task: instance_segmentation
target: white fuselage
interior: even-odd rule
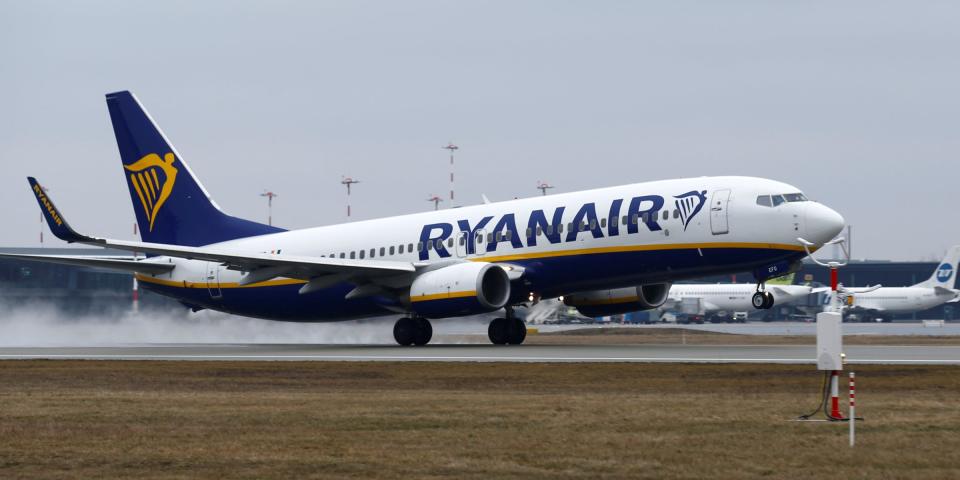
[[[701,314],[706,314],[723,311],[730,312],[750,311],[755,310],[750,300],[756,291],[756,285],[752,284],[676,284],[671,287],[669,299],[673,303],[680,303],[687,299],[700,299]],[[767,290],[774,295],[775,305],[780,305],[792,302],[807,296],[812,292],[813,288],[809,286],[797,285],[768,285]]]
[[[945,291],[938,294],[934,288],[913,286],[914,287],[884,287],[871,291],[859,293],[853,290],[852,295],[853,301],[849,306],[854,309],[872,310],[894,314],[899,313],[911,313],[929,309],[950,301],[956,298],[956,293]]]

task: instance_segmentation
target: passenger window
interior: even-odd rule
[[[679,218],[680,214],[680,213],[679,209],[675,209],[673,213],[673,218],[675,219]]]
[[[414,251],[414,245],[413,243],[409,243],[407,247],[407,251],[411,253]]]
[[[638,216],[639,215],[635,214],[631,216],[631,222],[633,225],[637,225],[638,221]]]
[[[356,253],[355,251],[351,251],[350,254],[350,259],[356,259]]]
[[[478,244],[483,243],[483,235],[479,234],[476,237],[475,243]]]
[[[364,259],[365,257],[365,250],[361,250],[359,253],[359,257],[360,259]]]
[[[536,228],[536,234],[537,236],[541,236],[543,233],[542,227],[538,225]]]
[[[385,247],[380,247],[380,251],[379,253],[381,257],[385,255]],[[392,246],[391,249],[392,251]],[[392,255],[392,252],[391,253]]]
[[[424,243],[422,242],[418,242],[417,245],[417,251],[423,251],[424,249]]]
[[[669,212],[668,210],[664,210],[662,217],[663,217],[663,220],[668,220],[669,218]]]
[[[567,226],[568,231],[574,231],[574,226],[572,222],[569,222]]]
[[[600,227],[602,228],[606,228],[607,224],[607,220],[608,219],[604,218],[600,220],[602,221],[601,222]]]
[[[394,255],[396,250],[395,251],[395,246],[390,246],[389,249],[389,255]]]
[[[376,248],[371,248],[370,251],[370,258],[375,258],[376,254]]]
[[[453,238],[449,238],[451,239],[448,239],[448,247],[451,248],[453,247]]]
[[[785,199],[780,195],[774,195],[773,197],[772,195],[773,206],[775,207],[780,205],[783,203],[785,203]]]
[[[589,223],[589,229],[592,230],[596,229],[597,227],[597,221],[596,219],[592,219]]]
[[[642,216],[642,221],[645,223],[649,223],[650,219],[650,214],[649,212],[645,212]]]
[[[441,239],[437,239],[435,243],[435,249],[439,251],[439,250],[443,249],[443,243]]]
[[[761,206],[770,207],[772,206],[771,197],[768,195],[762,195],[757,197],[757,201],[756,203]]]
[[[551,235],[553,234],[554,226],[552,225],[548,225],[546,228],[546,233],[547,235]]]
[[[622,223],[623,225],[627,225],[628,223],[628,216],[624,215],[622,218]]]
[[[344,259],[345,257],[345,253],[341,252],[339,255],[339,258]]]
[[[563,234],[563,224],[561,223],[557,225],[557,233]]]
[[[512,231],[506,231],[504,234],[504,235],[505,240],[509,240],[508,241],[512,239]]]
[[[403,254],[404,252],[404,246],[405,245],[401,244],[398,249],[398,253]]]
[[[487,242],[488,244],[493,242],[493,239],[494,235],[492,233],[488,233],[487,236]]]
[[[465,236],[461,235],[459,238],[459,242],[458,242],[460,246],[464,246],[466,244],[466,240]]]

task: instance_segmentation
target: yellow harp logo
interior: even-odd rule
[[[136,162],[124,168],[130,172],[129,179],[140,200],[147,218],[149,219],[149,231],[152,231],[156,216],[172,192],[178,170],[173,165],[176,157],[171,153],[166,153],[162,160],[158,154],[152,153],[143,157]]]

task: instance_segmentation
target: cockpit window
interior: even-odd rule
[[[774,195],[772,196],[773,206],[776,207],[780,205],[786,201],[782,195]]]
[[[757,197],[757,204],[763,206],[767,207],[771,207],[772,205],[771,199],[770,195],[762,195]]]
[[[807,198],[801,193],[792,193],[786,194],[784,196],[787,202],[800,202],[807,201]]]

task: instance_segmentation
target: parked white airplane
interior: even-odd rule
[[[506,310],[506,317],[491,320],[487,333],[495,344],[522,344],[527,331],[513,313],[515,304],[583,292],[569,298],[604,296],[611,290],[634,285],[631,310],[657,307],[665,301],[672,281],[714,274],[753,271],[760,290],[766,280],[789,272],[806,255],[800,238],[822,245],[842,231],[844,218],[826,206],[806,199],[799,189],[780,182],[750,177],[707,177],[652,182],[292,231],[235,218],[222,212],[131,92],[108,93],[107,102],[143,243],[90,237],[73,231],[38,182],[31,177],[31,187],[54,234],[65,241],[151,254],[147,260],[90,260],[90,265],[133,271],[143,287],[177,299],[188,306],[276,320],[318,322],[398,314],[393,334],[400,345],[427,344],[433,334],[429,320]],[[78,261],[70,258],[17,256],[41,261]]]
[[[947,303],[960,301],[960,290],[955,289],[955,276],[960,258],[960,244],[950,248],[939,266],[927,280],[909,287],[874,287],[858,288],[840,287],[840,293],[846,300],[845,316],[849,319],[891,321],[894,314],[920,312]]]
[[[671,287],[668,299],[663,308],[674,308],[683,303],[684,299],[699,299],[701,311],[697,313],[709,316],[724,312],[731,315],[735,312],[744,312],[753,308],[752,299],[756,289],[753,284],[675,284]],[[775,299],[776,304],[781,305],[789,303],[805,297],[811,294],[828,291],[830,287],[816,287],[801,285],[768,285],[766,289]]]

